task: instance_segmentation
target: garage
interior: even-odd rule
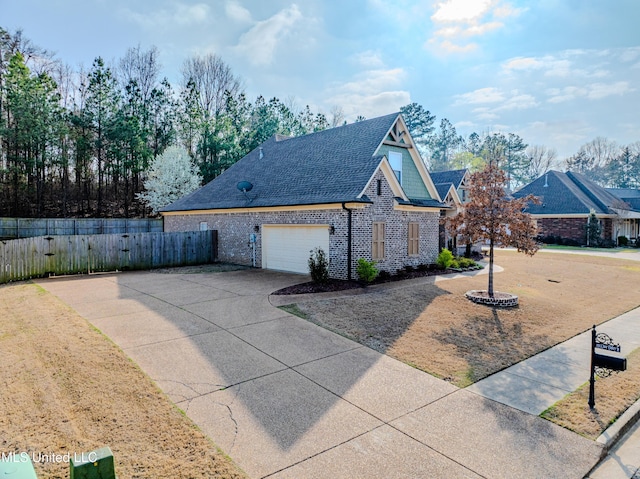
[[[262,267],[268,269],[299,273],[308,274],[308,260],[310,256],[310,251],[317,247],[323,248],[328,257],[329,249],[329,225],[262,225]]]

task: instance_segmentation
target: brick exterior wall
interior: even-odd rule
[[[439,212],[421,212],[397,211],[393,209],[394,204],[393,193],[389,184],[380,170],[364,193],[375,203],[363,210],[353,210],[353,230],[352,253],[355,262],[359,258],[372,259],[372,250],[371,246],[373,234],[372,227],[373,222],[385,222],[385,258],[377,263],[378,270],[394,273],[408,265],[414,266],[435,263],[439,250]],[[419,224],[419,254],[415,256],[408,256],[408,226],[411,221]],[[381,195],[377,196],[377,179],[382,181]]]
[[[406,265],[432,264],[438,256],[438,212],[417,212],[395,211],[392,191],[382,172],[378,172],[365,193],[374,203],[363,208],[352,210],[352,277],[357,279],[356,268],[358,258],[372,259],[372,222],[377,221],[385,222],[385,258],[376,265],[381,270],[394,273]],[[329,269],[331,278],[347,279],[348,212],[342,209],[327,209],[325,210],[241,213],[228,213],[196,215],[167,215],[164,219],[165,231],[187,231],[200,230],[200,222],[206,222],[209,229],[218,230],[218,256],[220,261],[252,266],[252,250],[249,240],[250,234],[257,234],[256,251],[256,267],[262,267],[261,224],[326,224],[334,227],[335,232],[330,234]],[[420,224],[419,255],[408,256],[408,225],[412,221]],[[381,196],[377,195],[377,179],[381,180]],[[259,231],[254,231],[257,224]]]
[[[564,239],[572,239],[582,244],[586,244],[586,231],[587,217],[582,218],[537,218],[538,235],[543,236],[559,236]],[[603,239],[611,239],[613,234],[613,223],[611,218],[601,219],[602,235]]]

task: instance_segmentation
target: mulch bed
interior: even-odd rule
[[[331,279],[326,283],[322,284],[311,281],[287,287],[274,292],[273,295],[286,295],[316,293],[327,292],[333,292],[366,287],[368,285],[361,281],[351,280],[352,281],[345,280]],[[454,269],[441,270],[433,266],[425,269],[402,270],[395,275],[381,274],[372,282],[369,285],[386,283],[390,282],[449,273],[454,273],[476,269],[478,268]]]

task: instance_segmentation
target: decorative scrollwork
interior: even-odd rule
[[[601,378],[605,378],[611,376],[611,375],[614,371],[606,368],[596,367],[595,367],[594,371],[597,376]],[[617,371],[615,371],[615,372],[619,372]]]
[[[595,345],[594,343],[595,348],[600,349],[617,352],[620,352],[621,349],[619,343],[615,343],[610,336],[604,333],[597,333],[595,340]]]
[[[611,337],[605,333],[597,333],[595,342],[597,343],[595,344],[603,344],[603,345],[619,347],[619,343],[615,343]]]

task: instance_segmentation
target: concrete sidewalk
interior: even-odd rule
[[[638,422],[628,432],[614,448],[609,452],[604,460],[588,475],[586,479],[640,479],[640,422]]]
[[[590,379],[591,331],[590,329],[545,351],[490,376],[468,387],[467,390],[534,415],[538,415]],[[627,354],[640,346],[640,307],[597,326],[598,333],[606,333],[621,345],[621,356]],[[615,355],[617,354],[608,352],[606,354]]]
[[[37,282],[75,309],[123,349],[202,430],[252,477],[303,478],[403,478],[533,478],[582,478],[600,458],[602,446],[537,417],[454,386],[273,307],[267,299],[271,291],[301,281],[301,276],[258,270],[210,274],[164,274],[145,272],[45,280]]]

